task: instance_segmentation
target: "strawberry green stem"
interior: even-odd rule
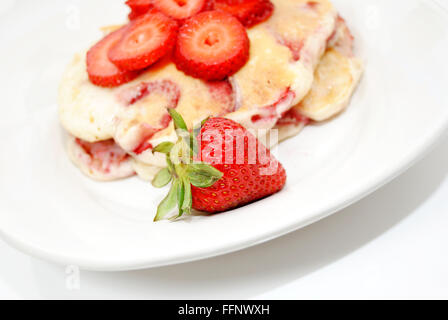
[[[195,128],[192,133],[188,132],[187,126],[181,115],[175,109],[167,109],[173,120],[179,140],[174,144],[170,142],[163,142],[154,148],[153,153],[158,152],[166,155],[167,168],[163,169],[157,174],[152,183],[154,187],[160,188],[165,186],[171,182],[171,186],[167,196],[162,201],[158,207],[156,216],[154,221],[158,221],[163,219],[177,207],[178,215],[173,217],[176,219],[180,217],[184,214],[190,214],[192,209],[193,202],[191,189],[191,185],[202,188],[208,188],[222,178],[223,173],[206,163],[194,162],[194,155],[198,153],[199,149],[197,142],[196,136],[200,129]],[[201,123],[202,126],[208,119]]]

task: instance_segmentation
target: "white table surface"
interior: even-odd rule
[[[24,255],[0,240],[0,298],[77,299],[115,298],[123,299],[272,299],[421,298],[448,298],[448,138],[445,138],[420,162],[406,173],[370,196],[346,209],[324,220],[276,240],[239,252],[207,260],[180,265],[135,272],[107,273],[80,271],[79,280],[70,268],[55,265]]]

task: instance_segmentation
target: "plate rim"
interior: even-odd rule
[[[201,252],[203,254],[192,253],[174,258],[168,258],[156,259],[151,262],[148,261],[119,263],[112,264],[95,261],[90,261],[84,258],[64,257],[64,255],[51,253],[50,251],[34,246],[15,238],[0,228],[0,237],[7,243],[23,252],[36,258],[51,262],[60,265],[75,265],[84,270],[113,272],[116,271],[130,271],[147,269],[180,264],[207,259],[228,254],[258,245],[286,235],[317,222],[359,201],[393,180],[405,172],[419,161],[428,155],[431,150],[447,136],[448,130],[448,117],[441,122],[435,131],[428,133],[428,136],[421,140],[420,144],[405,155],[395,166],[391,167],[374,179],[375,182],[356,188],[360,191],[353,193],[351,197],[347,197],[345,201],[334,200],[331,206],[319,214],[292,224],[287,227],[259,235],[252,240],[210,250]]]
[[[155,259],[151,261],[146,261],[139,259],[139,263],[128,260],[124,263],[95,261],[81,257],[67,256],[44,249],[22,240],[0,227],[0,238],[10,245],[31,256],[61,265],[75,265],[84,270],[101,271],[126,271],[139,270],[186,263],[228,254],[264,243],[298,230],[323,219],[341,210],[362,199],[398,177],[422,159],[443,139],[447,137],[448,129],[448,113],[446,118],[441,118],[421,140],[398,159],[397,157],[394,165],[390,165],[367,181],[349,190],[343,200],[337,198],[327,205],[327,209],[317,214],[303,218],[284,227],[258,234],[249,240],[233,243],[229,242],[212,249],[202,249],[201,253],[193,252],[175,257]],[[441,13],[446,17],[448,13],[448,7],[437,0],[427,1],[436,5]]]

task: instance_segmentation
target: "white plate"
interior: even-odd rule
[[[366,62],[366,72],[349,110],[331,122],[307,128],[302,134],[281,145],[278,155],[288,171],[288,183],[284,192],[231,212],[208,217],[195,217],[178,222],[152,223],[156,204],[163,194],[136,178],[124,181],[109,183],[94,182],[83,176],[69,161],[63,148],[63,134],[57,119],[56,92],[61,73],[74,52],[86,46],[100,35],[97,27],[124,21],[126,9],[121,1],[73,1],[71,5],[61,1],[2,1],[0,5],[1,77],[0,82],[3,115],[0,119],[0,144],[2,152],[0,166],[0,233],[7,241],[30,254],[59,263],[77,265],[84,268],[100,270],[126,270],[166,265],[214,256],[251,246],[285,234],[323,218],[359,199],[401,173],[419,158],[445,131],[448,125],[448,62],[448,14],[436,1],[403,0],[333,1],[354,31],[358,53]]]

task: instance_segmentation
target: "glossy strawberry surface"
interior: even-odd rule
[[[194,209],[211,213],[224,211],[247,204],[275,193],[282,189],[286,181],[286,173],[283,167],[257,139],[243,127],[232,120],[221,118],[212,118],[205,123],[198,138],[200,142],[200,152],[198,160],[210,164],[215,168],[223,173],[223,177],[211,187],[203,188],[192,187]]]

